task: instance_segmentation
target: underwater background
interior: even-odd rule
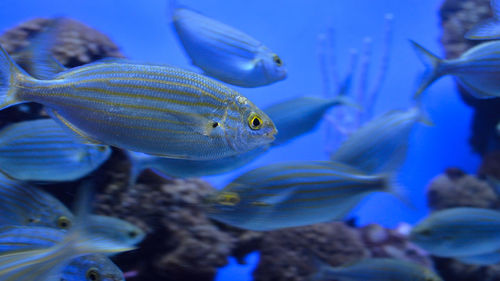
[[[335,46],[332,50],[337,60],[336,68],[341,78],[348,73],[350,53],[356,48],[361,55],[366,47],[367,37],[371,38],[368,80],[368,89],[374,86],[380,70],[383,50],[389,44],[390,55],[387,73],[374,107],[373,117],[392,109],[406,109],[413,105],[412,97],[424,68],[408,41],[414,40],[441,57],[446,53],[440,39],[444,36],[440,9],[445,1],[451,6],[468,7],[466,3],[488,7],[488,1],[448,0],[353,0],[349,1],[331,0],[293,1],[277,0],[272,1],[182,0],[183,5],[244,31],[263,42],[280,56],[287,68],[287,79],[266,86],[254,88],[231,86],[262,108],[286,99],[303,95],[324,97],[324,88],[318,55],[320,46],[318,37],[332,29]],[[483,157],[492,147],[478,148],[471,145],[474,108],[467,105],[458,93],[453,77],[448,76],[439,80],[424,93],[422,101],[423,107],[434,126],[416,125],[409,140],[409,148],[405,163],[398,174],[398,180],[413,204],[412,209],[391,195],[379,193],[370,195],[350,213],[349,218],[354,218],[357,227],[375,224],[388,228],[395,228],[402,222],[414,224],[429,213],[426,190],[432,178],[451,167],[468,174],[477,174]],[[52,18],[58,16],[74,19],[108,36],[124,56],[135,61],[168,64],[199,72],[189,60],[173,30],[168,13],[169,3],[164,0],[136,1],[131,0],[31,1],[2,0],[0,4],[0,33],[34,18]],[[223,175],[202,177],[214,187],[220,189],[243,172],[271,163],[290,160],[328,160],[326,133],[328,123],[324,120],[315,130],[284,145],[274,148],[244,167]],[[253,280],[252,273],[259,262],[259,251],[253,251],[245,258],[248,264],[238,264],[235,258],[229,257],[229,265],[221,266],[214,276],[215,280]],[[384,41],[387,14],[392,14],[392,39],[388,43]],[[134,259],[143,259],[131,252],[122,262],[131,264]],[[171,279],[167,276],[163,280],[206,280],[179,276]],[[64,188],[62,183],[55,187],[47,186],[49,191]],[[151,280],[133,277],[129,280]]]

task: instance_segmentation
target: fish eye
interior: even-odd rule
[[[137,237],[138,233],[135,231],[132,230],[128,232],[128,236],[131,238],[133,238]]]
[[[274,54],[276,55],[273,55],[273,59],[274,63],[278,66],[282,66],[283,64],[282,60],[280,59],[278,55]]]
[[[212,124],[212,128],[215,128],[219,126],[219,123],[217,122],[213,122]]]
[[[91,267],[86,273],[86,279],[89,281],[100,281],[101,279],[100,275],[97,268]]]
[[[249,127],[253,130],[257,130],[261,128],[263,124],[263,123],[262,119],[256,114],[254,113],[249,116],[248,121]]]
[[[66,216],[62,216],[57,219],[57,226],[60,228],[64,229],[68,229],[71,225],[71,221]]]
[[[225,192],[217,196],[217,202],[222,205],[233,206],[239,203],[240,201],[239,195],[235,193],[231,192]]]

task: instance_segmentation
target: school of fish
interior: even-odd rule
[[[167,177],[188,178],[222,174],[245,166],[266,152],[315,130],[328,112],[340,106],[364,110],[344,92],[332,98],[313,96],[298,96],[261,109],[231,86],[254,88],[271,85],[287,78],[286,63],[265,44],[236,28],[171,1],[170,22],[189,60],[202,74],[169,65],[139,63],[123,59],[110,58],[68,69],[58,63],[50,54],[57,27],[57,19],[31,40],[31,44],[13,58],[0,46],[0,109],[27,102],[42,104],[49,118],[19,122],[0,129],[0,281],[112,281],[125,280],[123,273],[111,259],[114,255],[134,249],[146,236],[143,230],[129,222],[116,218],[91,214],[89,184],[84,184],[76,199],[76,213],[71,212],[62,202],[34,184],[73,181],[86,177],[107,161],[113,150],[122,149],[130,160],[129,188],[133,188],[142,170],[151,169]],[[326,160],[290,161],[263,165],[241,174],[224,187],[204,199],[203,209],[211,219],[242,229],[267,231],[344,219],[366,197],[376,192],[386,192],[411,205],[403,187],[398,184],[399,172],[405,161],[411,135],[418,124],[432,125],[424,110],[421,96],[429,86],[445,75],[451,75],[478,99],[500,98],[500,41],[489,41],[473,47],[457,59],[441,59],[412,40],[411,45],[427,68],[413,97],[414,106],[404,110],[391,110],[368,121],[346,139]],[[432,255],[457,259],[466,264],[486,265],[500,263],[500,211],[463,207],[434,212],[413,227],[408,237],[411,241]],[[309,280],[407,280],[438,281],[442,278],[431,269],[409,261],[384,258],[369,258],[334,268],[316,257],[316,271]],[[476,40],[500,39],[500,1],[491,0],[493,17],[477,24],[466,34],[466,38]]]

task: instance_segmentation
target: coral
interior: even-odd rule
[[[427,190],[427,198],[429,207],[433,210],[438,210],[455,207],[464,206],[484,208],[495,208],[500,206],[500,202],[495,192],[488,183],[473,176],[465,174],[463,171],[455,168],[451,168],[446,171],[446,173],[438,176],[431,180]]]
[[[395,230],[390,230],[374,224],[359,228],[351,227],[342,222],[333,222],[297,228],[279,230],[271,232],[262,238],[261,247],[261,258],[254,275],[256,281],[278,280],[297,281],[308,280],[309,276],[315,272],[317,259],[323,260],[334,267],[368,257],[390,257],[411,260],[430,267],[433,263],[419,250],[408,242],[405,234]]]
[[[71,19],[61,18],[58,23],[55,42],[52,47],[52,52],[55,58],[64,65],[68,67],[74,67],[89,63],[105,57],[123,57],[118,48],[106,35],[75,20]],[[0,43],[9,53],[14,54],[19,50],[29,45],[30,39],[49,24],[52,20],[40,18],[37,18],[23,23],[18,26],[6,31],[0,38]]]
[[[481,20],[492,16],[489,4],[490,0],[446,0],[442,5],[440,11],[441,23],[443,30],[441,40],[447,58],[455,58],[459,56],[468,49],[485,41],[474,41],[465,39],[464,34],[475,24]],[[488,100],[479,100],[472,97],[467,91],[457,84],[459,91],[464,102],[473,107],[475,111],[471,130],[472,132],[469,142],[476,152],[482,155],[493,149],[500,149],[500,138],[496,133],[495,129],[496,125],[500,120],[500,112],[498,109],[500,106],[500,99]]]

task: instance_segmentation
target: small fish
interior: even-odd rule
[[[500,212],[495,210],[465,207],[460,207],[436,211],[421,221],[412,229],[409,237],[411,241],[433,255],[443,257],[464,257],[485,254],[490,252],[495,249],[500,249],[500,216]]]
[[[374,173],[380,173],[397,170],[403,165],[407,154],[409,138],[415,124],[419,121],[429,123],[419,107],[413,107],[406,111],[398,110],[393,110],[373,119],[356,131],[345,141],[341,145],[331,156],[331,160],[343,163],[354,167],[369,174]]]
[[[59,229],[66,230],[71,228],[75,221],[75,217],[66,207],[63,203],[51,195],[35,187],[8,179],[4,177],[0,177],[0,225],[37,226],[44,226]],[[89,231],[104,236],[111,238],[115,241],[132,246],[141,242],[145,238],[145,233],[138,227],[124,220],[119,219],[107,216],[95,215],[89,215],[87,225]]]
[[[136,181],[141,172],[147,169],[152,169],[164,175],[177,178],[189,178],[216,175],[223,174],[244,166],[252,161],[267,151],[268,146],[263,146],[245,153],[220,159],[212,160],[195,160],[175,159],[155,156],[131,151],[127,151],[131,164],[130,184],[133,185]]]
[[[490,5],[493,13],[493,17],[480,22],[474,26],[465,34],[465,38],[471,40],[483,40],[500,39],[500,1],[496,0],[491,0]]]
[[[500,41],[495,41],[483,43],[472,48],[463,54],[458,59],[443,60],[433,54],[412,40],[412,44],[422,62],[426,65],[427,70],[423,75],[421,83],[414,96],[416,98],[430,85],[436,80],[445,75],[449,74],[455,76],[460,84],[465,88],[475,97],[479,99],[497,98],[500,97],[500,57],[499,53],[500,47]]]
[[[0,243],[0,249],[6,247],[12,247],[12,240],[21,240],[28,237],[29,241],[46,241],[42,243],[50,243],[50,240],[57,236],[54,231],[58,232],[62,237],[54,245],[45,247],[35,244],[14,245],[20,249],[6,250],[0,254],[0,280],[5,281],[29,281],[38,280],[42,281],[55,280],[60,280],[62,271],[76,258],[91,254],[114,254],[133,249],[129,246],[113,240],[112,237],[104,237],[89,230],[88,225],[89,220],[88,217],[89,213],[88,206],[90,201],[89,194],[91,186],[87,185],[82,191],[83,192],[78,201],[78,215],[75,220],[74,224],[69,231],[62,231],[52,228],[36,226],[13,226],[1,228],[7,233],[0,236],[5,243]],[[16,230],[11,232],[7,229]]]
[[[305,96],[290,99],[267,107],[264,111],[273,121],[279,133],[276,136],[276,138],[271,145],[281,145],[297,137],[312,131],[323,117],[326,112],[334,106],[341,105],[346,105],[357,106],[347,98],[343,96],[338,96],[333,98],[327,99],[319,97],[309,97]]]
[[[454,258],[461,262],[466,264],[479,265],[492,265],[500,263],[500,250],[496,250],[496,251],[483,254],[481,254],[470,256],[460,257],[456,257]]]
[[[389,174],[385,175],[366,175],[358,170],[340,163],[328,161],[299,161],[279,163],[264,166],[245,173],[234,180],[223,189],[206,199],[206,209],[209,216],[214,219],[240,228],[260,231],[307,225],[334,220],[342,219],[365,197],[374,192],[389,192],[397,194],[397,186],[392,183],[392,178]]]
[[[429,269],[416,263],[399,259],[381,258],[368,258],[348,265],[337,267],[332,267],[326,264],[322,264],[317,271],[309,280],[314,281],[327,281],[331,280],[346,281],[442,281],[442,278]]]
[[[208,75],[224,82],[243,87],[255,87],[267,85],[285,79],[287,75],[287,71],[281,58],[262,43],[241,31],[189,9],[174,7],[172,16],[174,28],[187,54],[194,65],[200,68]]]
[[[67,233],[64,231],[52,228],[42,227],[10,226],[0,227],[0,260],[4,256],[17,252],[42,250],[53,247],[64,240]],[[91,254],[75,258],[71,261],[68,261],[68,265],[64,267],[61,271],[59,280],[64,281],[90,281],[94,280],[107,281],[118,281],[125,280],[121,271],[109,258],[101,254]]]
[[[111,150],[108,146],[96,145],[91,145],[80,143],[69,135],[58,123],[51,119],[42,119],[38,120],[26,121],[13,124],[0,131],[0,171],[12,178],[25,181],[43,181],[52,182],[77,180],[93,171],[109,158]]]
[[[74,218],[72,213],[66,207],[63,203],[51,195],[43,191],[28,184],[12,180],[0,175],[0,225],[44,226],[65,229],[69,228]]]
[[[4,49],[0,48],[0,107],[4,108],[16,104],[26,102],[35,102],[45,105],[48,113],[63,126],[84,142],[109,145],[140,152],[174,158],[201,160],[219,159],[247,152],[273,142],[276,129],[270,118],[250,101],[235,91],[218,82],[198,74],[186,71],[176,67],[140,64],[116,59],[98,62],[74,68],[56,75],[50,80],[38,80],[28,75],[14,63]]]

